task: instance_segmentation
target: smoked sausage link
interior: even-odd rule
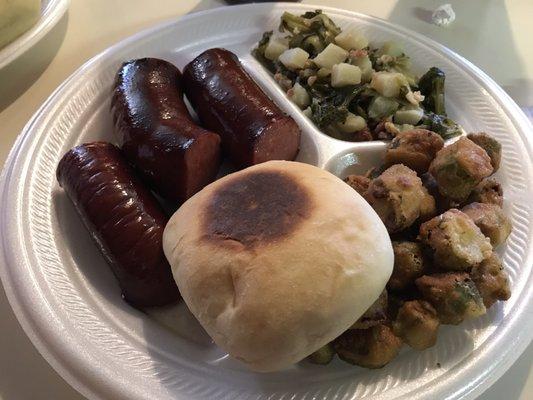
[[[257,85],[243,68],[236,55],[226,49],[214,48],[204,52],[187,65],[183,72],[183,83],[186,96],[192,104],[205,127],[221,135],[223,149],[236,166],[244,167],[275,159],[292,160],[296,157],[299,148],[300,136],[300,129],[292,118],[284,114]]]
[[[220,137],[216,134],[196,125],[189,113],[183,100],[181,85],[181,75],[178,69],[168,61],[152,58],[144,58],[125,62],[117,73],[111,106],[116,131],[123,140],[122,149],[126,157],[152,189],[163,197],[173,202],[181,203],[215,179],[220,163]]]
[[[80,145],[68,151],[59,162],[57,169],[57,179],[74,205],[79,215],[117,278],[125,300],[137,307],[165,305],[179,299],[179,292],[172,275],[171,269],[164,255],[162,247],[162,234],[168,219],[152,194],[136,177],[133,170],[122,155],[119,149],[110,143],[95,142]]]

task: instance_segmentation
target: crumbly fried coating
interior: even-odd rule
[[[477,202],[481,203],[494,204],[503,207],[503,190],[500,183],[493,178],[485,178],[475,187],[467,200],[467,203]]]
[[[461,209],[466,215],[468,215],[479,228],[484,235],[489,238],[492,246],[496,247],[505,242],[512,229],[512,223],[499,206],[492,204],[474,202],[467,205]]]
[[[355,190],[361,195],[363,196],[367,190],[369,186],[371,181],[372,180],[367,177],[362,175],[348,175],[344,180],[345,184],[346,183]]]
[[[492,253],[492,255],[477,266],[474,267],[471,272],[471,277],[475,284],[483,299],[484,304],[486,308],[491,307],[496,301],[500,300],[504,301],[509,299],[511,295],[508,276],[502,264],[500,259],[496,253]]]
[[[431,213],[435,202],[431,203],[432,198],[423,186],[421,181],[414,171],[399,163],[388,168],[378,177],[371,182],[368,189],[365,194],[365,198],[381,218],[390,233],[397,232],[405,229],[412,225],[421,215],[425,216]]]
[[[493,168],[493,172],[495,172],[499,169],[501,161],[502,151],[502,146],[496,139],[484,132],[480,132],[476,133],[470,133],[466,137],[485,150],[491,160],[491,164]]]
[[[458,208],[460,205],[460,203],[444,196],[439,192],[437,182],[433,176],[428,172],[421,175],[421,179],[424,187],[426,188],[428,192],[434,199],[437,213],[442,213],[452,208]]]
[[[440,324],[437,314],[437,312],[431,304],[423,300],[406,301],[400,308],[393,324],[393,331],[398,336],[409,346],[418,350],[423,350],[435,345]]]
[[[467,215],[456,209],[452,209],[424,223],[420,227],[420,231],[419,235],[420,241],[431,249],[433,253],[433,261],[436,266],[445,270],[466,271],[490,256],[492,249],[489,239],[485,237],[481,231]]]
[[[386,325],[381,324],[365,330],[348,330],[333,342],[335,350],[339,358],[346,362],[363,367],[375,369],[383,367],[397,356],[402,345],[402,341],[393,332],[391,328]]]
[[[423,276],[415,281],[417,287],[420,291],[424,299],[430,303],[436,310],[441,323],[457,325],[466,319],[478,316],[486,313],[486,309],[484,305],[482,297],[468,273],[456,273],[446,273]]]
[[[387,318],[388,300],[388,294],[386,290],[384,290],[378,298],[370,307],[349,329],[367,329],[373,326],[381,324],[386,322]]]
[[[421,276],[424,274],[426,267],[426,263],[420,243],[416,242],[402,241],[394,241],[392,242],[394,254],[394,266],[392,274],[388,282],[387,287],[392,290],[397,291],[402,291],[414,286],[414,280]]]
[[[466,200],[476,185],[484,178],[492,174],[493,168],[491,164],[491,160],[485,150],[470,140],[463,137],[452,144],[443,148],[439,151],[429,167],[429,171],[434,177],[437,182],[439,191],[442,195],[459,202]]]
[[[390,142],[385,155],[385,165],[403,164],[420,174],[425,173],[438,151],[443,148],[444,142],[440,135],[425,129],[414,129],[401,132]]]

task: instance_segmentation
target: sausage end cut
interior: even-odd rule
[[[179,292],[172,275],[171,269],[164,255],[162,247],[162,234],[168,219],[150,191],[146,189],[134,174],[133,170],[123,157],[120,150],[112,144],[103,142],[93,142],[78,146],[68,151],[59,162],[57,169],[57,179],[74,205],[76,210],[102,254],[110,266],[120,285],[124,300],[137,307],[158,306],[171,303],[179,298]]]

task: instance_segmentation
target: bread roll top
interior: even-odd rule
[[[213,192],[211,198],[206,202],[204,216],[201,221],[203,224],[204,240],[213,244],[221,246],[238,242],[246,249],[255,248],[277,242],[295,233],[312,214],[314,202],[311,193],[303,186],[299,184],[295,176],[278,171],[263,170],[240,175],[230,180]]]
[[[231,174],[209,185],[190,199],[173,215],[165,229],[163,243],[165,253],[172,267],[175,280],[187,305],[215,342],[232,356],[258,371],[272,371],[286,368],[304,358],[348,329],[380,295],[392,271],[393,254],[389,236],[380,219],[360,195],[335,176],[314,166],[295,162],[271,161]]]

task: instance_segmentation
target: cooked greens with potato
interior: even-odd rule
[[[278,32],[266,31],[253,52],[254,56],[270,71],[274,74],[274,78],[287,95],[316,126],[332,137],[350,141],[389,140],[401,132],[415,127],[429,129],[446,139],[462,134],[461,128],[446,115],[445,100],[445,73],[437,67],[432,67],[419,79],[412,70],[410,60],[399,43],[387,42],[378,47],[371,46],[367,37],[355,28],[341,29],[319,9],[299,16],[286,12],[282,16]]]

